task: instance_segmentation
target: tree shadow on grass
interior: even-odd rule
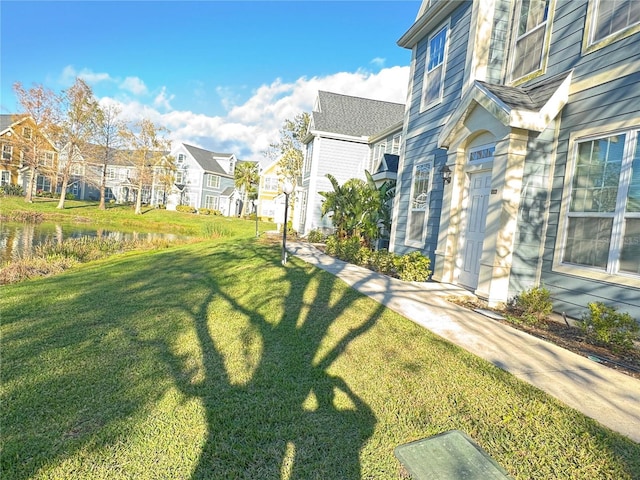
[[[3,344],[8,348],[3,371],[3,451],[1,468],[4,478],[28,479],[44,468],[55,468],[61,461],[87,455],[86,448],[117,454],[147,419],[148,410],[176,387],[185,398],[197,400],[203,407],[206,432],[198,460],[188,460],[192,479],[218,478],[361,478],[359,452],[373,432],[376,420],[371,410],[342,379],[331,373],[331,367],[352,341],[372,327],[385,309],[381,306],[352,326],[347,311],[361,295],[340,285],[334,277],[292,261],[286,268],[280,267],[277,249],[240,241],[234,245],[208,246],[195,250],[187,248],[117,259],[107,268],[82,268],[59,277],[40,281],[26,283],[13,289],[14,297],[3,309]],[[181,352],[183,337],[192,336],[199,351]],[[125,476],[134,474],[121,464],[116,470]],[[89,455],[89,461],[110,463],[103,458]],[[244,363],[242,379],[235,366]],[[94,465],[97,472],[109,465]],[[168,441],[177,446],[178,437]]]

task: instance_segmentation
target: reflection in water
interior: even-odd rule
[[[157,233],[123,232],[106,230],[102,228],[86,226],[53,224],[49,223],[32,224],[26,223],[11,223],[3,222],[0,226],[0,264],[30,256],[36,246],[49,241],[60,243],[68,239],[85,237],[111,239],[119,241],[144,240],[150,240],[163,239],[172,241],[181,237],[175,234]]]

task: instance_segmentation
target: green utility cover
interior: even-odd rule
[[[395,455],[414,480],[501,480],[510,479],[506,471],[469,437],[460,430],[452,430],[434,436],[409,443],[396,447],[394,451]]]

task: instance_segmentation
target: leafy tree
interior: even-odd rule
[[[87,151],[98,164],[97,172],[98,172],[97,178],[89,176],[90,181],[96,185],[100,191],[100,200],[99,209],[105,210],[106,183],[108,170],[108,166],[114,164],[118,155],[124,144],[125,140],[123,134],[126,130],[125,124],[120,118],[121,111],[115,104],[108,104],[104,106],[98,106],[96,116],[96,126],[92,145],[87,146]]]
[[[73,167],[81,162],[80,156],[83,151],[87,151],[87,146],[94,135],[97,124],[98,104],[89,85],[80,78],[76,78],[75,84],[63,93],[61,98],[62,114],[62,120],[59,127],[59,146],[66,148],[66,158],[61,164],[58,172],[61,177],[61,193],[57,209],[64,209],[65,195]]]
[[[130,158],[135,168],[135,188],[137,192],[136,199],[135,214],[142,214],[142,199],[145,186],[151,185],[153,181],[153,171],[155,166],[159,165],[170,149],[170,141],[164,137],[169,133],[165,128],[157,126],[150,120],[145,118],[134,124],[135,132],[128,129],[122,133],[130,149]]]
[[[241,217],[245,216],[250,193],[252,189],[259,181],[259,175],[258,164],[253,162],[238,162],[235,168],[234,176],[235,178],[235,185],[243,194],[243,204],[241,213]]]
[[[51,139],[55,139],[57,134],[57,117],[59,101],[58,97],[50,90],[41,85],[36,85],[26,90],[19,81],[12,86],[23,111],[12,120],[17,121],[23,120],[24,129],[20,133],[14,136],[13,144],[22,155],[22,166],[29,169],[29,179],[25,198],[26,202],[31,203],[37,171],[50,176],[55,175],[55,159],[52,166],[48,166],[44,160],[46,155],[52,153]]]
[[[295,189],[297,177],[301,176],[304,156],[303,151],[303,140],[308,131],[310,119],[310,114],[305,112],[295,116],[293,120],[287,119],[279,131],[280,137],[279,141],[271,144],[265,155],[273,161],[278,160],[278,174],[283,177],[289,178]]]

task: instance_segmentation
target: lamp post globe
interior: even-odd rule
[[[293,185],[289,179],[285,179],[283,185],[283,192],[285,195],[285,203],[284,214],[283,229],[282,252],[282,263],[284,266],[287,262],[286,239],[287,228],[288,222],[288,212],[289,196],[293,190]]]

